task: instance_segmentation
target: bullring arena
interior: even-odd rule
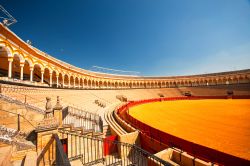
[[[0,149],[0,165],[25,165],[115,165],[183,165],[194,166],[223,165],[250,165],[250,125],[249,121],[250,105],[250,69],[226,72],[183,76],[150,77],[121,75],[93,72],[76,67],[53,57],[25,42],[13,32],[4,25],[0,24]]]
[[[199,144],[236,156],[244,158],[249,160],[250,155],[249,150],[250,146],[249,137],[250,126],[249,122],[250,104],[250,99],[237,99],[233,100],[227,99],[207,99],[205,100],[188,100],[172,101],[160,102],[138,105],[140,106],[133,107],[129,110],[129,114],[142,122],[162,131],[195,143]]]

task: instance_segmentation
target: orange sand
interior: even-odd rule
[[[215,99],[217,100],[201,100],[171,101],[159,102],[144,104],[134,107],[129,110],[130,115],[143,122],[153,127],[165,132],[208,147],[243,158],[250,160],[250,99],[234,100],[230,99],[224,100]]]

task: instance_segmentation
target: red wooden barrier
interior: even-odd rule
[[[63,146],[63,151],[66,152],[64,153],[68,155],[68,148],[67,139],[62,139],[61,142]]]
[[[105,138],[104,139],[104,144],[103,148],[104,146],[103,152],[104,150],[104,156],[110,155],[116,152],[117,152],[117,144],[114,144],[113,141],[117,141],[117,136],[112,135],[110,136],[109,136]]]

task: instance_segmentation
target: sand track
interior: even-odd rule
[[[250,160],[250,99],[234,100],[229,99],[227,100],[221,100],[217,99],[215,100],[202,100],[170,101],[150,103],[144,104],[131,108],[129,112],[135,118],[153,127],[168,133],[202,145],[243,158]]]

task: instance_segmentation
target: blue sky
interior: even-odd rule
[[[86,69],[92,69],[92,66],[98,66],[122,70],[137,71],[142,75],[151,75],[155,76],[176,75],[197,74],[244,69],[250,68],[250,0],[244,0],[135,0],[83,0],[59,1],[45,0],[41,1],[27,0],[23,1],[17,0],[1,0],[1,4],[19,21],[9,28],[24,40],[30,39],[34,46],[57,58],[65,61],[79,67]]]

